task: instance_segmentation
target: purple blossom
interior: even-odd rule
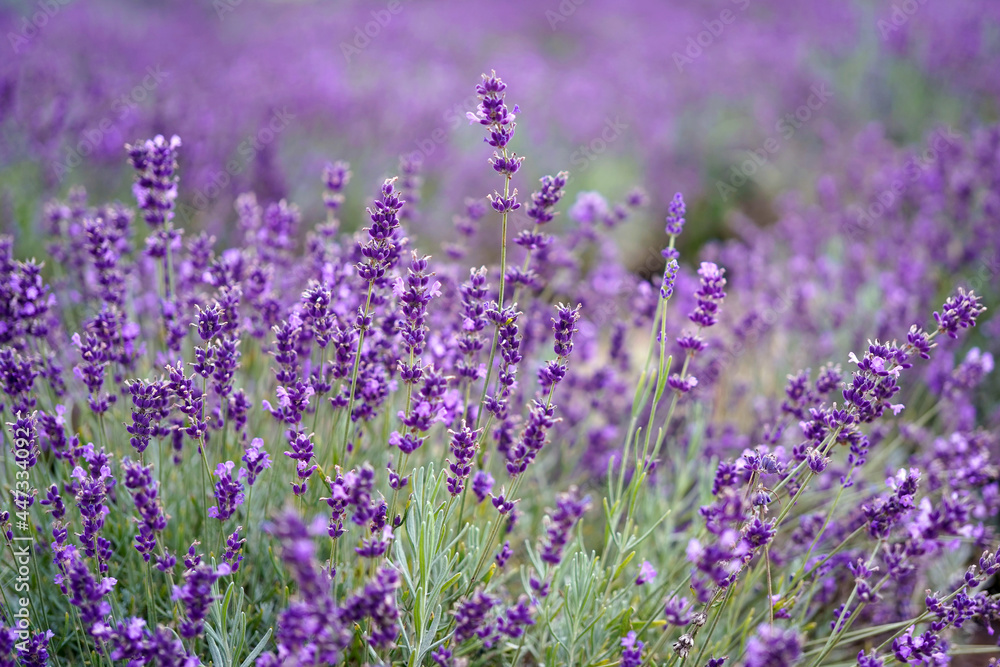
[[[637,639],[637,635],[634,631],[630,631],[626,636],[622,638],[620,644],[623,648],[622,656],[621,667],[641,667],[643,662],[642,655],[642,651],[644,647],[644,643]]]
[[[140,379],[127,384],[133,407],[131,413],[132,423],[125,428],[131,436],[129,443],[139,454],[143,453],[148,446],[151,437],[158,433],[159,422],[169,414],[169,398],[167,385],[164,381],[146,382]]]
[[[674,196],[669,206],[669,210],[666,219],[666,233],[671,236],[677,236],[681,234],[685,223],[684,215],[686,211],[685,203],[682,194],[678,192]]]
[[[367,616],[371,622],[368,640],[374,648],[385,648],[391,646],[399,634],[399,611],[396,604],[396,591],[401,585],[399,575],[392,569],[387,567],[379,570],[375,578],[364,586],[362,591],[348,598],[343,609],[344,620],[356,622]]]
[[[978,317],[987,309],[981,305],[981,299],[972,292],[967,293],[960,287],[955,295],[947,299],[943,305],[941,312],[934,312],[934,318],[938,325],[938,330],[953,338],[957,338],[959,328],[967,328],[975,325]]]
[[[367,209],[372,225],[366,229],[367,241],[361,244],[362,261],[356,265],[357,274],[364,281],[372,283],[383,278],[396,252],[395,233],[399,226],[398,214],[404,203],[395,192],[394,183],[396,178],[385,180],[381,189],[381,198],[374,201],[372,207]]]
[[[874,650],[866,654],[864,650],[858,652],[857,661],[857,667],[884,667],[884,660],[876,655]]]
[[[152,228],[157,229],[165,223],[169,223],[173,216],[174,201],[177,195],[177,178],[175,174],[177,167],[177,150],[181,144],[180,138],[175,135],[167,140],[160,134],[152,139],[126,146],[129,156],[129,163],[137,172],[134,192],[145,220]]]
[[[85,561],[71,544],[56,551],[56,560],[60,571],[55,577],[54,581],[68,597],[70,602],[78,609],[81,622],[92,634],[100,636],[105,627],[104,619],[111,611],[111,605],[105,598],[118,582],[115,578],[107,577],[97,580],[90,571]]]
[[[160,483],[153,480],[152,467],[145,467],[126,458],[122,460],[123,481],[133,498],[139,518],[135,520],[140,530],[135,537],[135,548],[142,555],[144,560],[148,562],[157,543],[156,538],[167,526],[167,520],[159,495]]]
[[[639,574],[636,580],[636,585],[643,585],[652,581],[657,576],[657,572],[650,562],[644,560],[641,565]]]
[[[666,601],[664,611],[666,623],[679,627],[687,626],[691,622],[692,614],[691,606],[688,599],[684,597],[672,597]]]
[[[107,573],[111,543],[100,535],[109,510],[105,503],[108,491],[114,482],[110,469],[102,452],[94,452],[91,444],[88,466],[92,469],[88,472],[78,465],[73,471],[72,476],[77,482],[76,502],[83,519],[83,531],[78,536],[87,556],[98,559],[101,574]],[[99,466],[99,471],[93,471],[95,466]]]
[[[311,538],[311,530],[293,513],[285,512],[265,528],[281,542],[281,559],[297,584],[297,596],[280,615],[275,633],[277,652],[263,656],[263,664],[276,666],[290,662],[311,662],[316,660],[332,664],[339,663],[342,652],[351,641],[351,632],[344,624],[343,613],[335,604],[329,593],[329,587],[320,574],[315,559],[315,547]]]
[[[338,161],[323,168],[323,181],[325,188],[324,197],[324,203],[331,215],[335,215],[344,202],[343,190],[349,182],[352,174],[347,162]]]
[[[446,479],[449,492],[453,497],[462,493],[466,481],[471,473],[472,463],[476,453],[476,446],[480,429],[473,430],[467,427],[463,421],[461,429],[457,431],[449,431],[452,436],[450,448],[455,460],[449,464],[450,476]]]
[[[37,403],[32,391],[34,382],[38,375],[30,360],[16,353],[14,349],[10,347],[0,348],[0,383],[2,383],[2,390],[11,400],[11,411],[15,414],[22,413],[27,414],[33,411]]]
[[[558,565],[562,559],[564,547],[569,543],[571,530],[582,517],[590,506],[590,497],[579,498],[574,489],[569,492],[562,494],[558,497],[556,510],[548,519],[547,534],[540,552],[542,560],[552,565]]]
[[[700,288],[695,294],[697,305],[696,309],[689,315],[689,319],[701,328],[712,327],[718,320],[719,306],[727,294],[723,290],[726,284],[725,271],[712,262],[702,262],[698,272],[701,282]]]
[[[0,667],[18,667],[14,655],[15,645],[18,641],[18,634],[16,629],[7,627],[0,621]]]
[[[672,297],[679,269],[679,265],[676,259],[671,258],[667,263],[664,272],[661,284],[660,293],[661,300],[668,300]]]
[[[509,541],[505,541],[503,546],[496,556],[495,561],[498,568],[503,568],[513,552],[512,551]]]
[[[211,605],[215,597],[212,592],[212,586],[219,577],[232,573],[229,564],[223,563],[214,569],[208,563],[198,563],[188,569],[184,574],[184,581],[182,585],[174,587],[172,599],[180,603],[186,617],[181,621],[179,630],[182,638],[191,640],[204,632],[204,623]]]
[[[225,521],[235,513],[237,507],[243,504],[245,497],[243,491],[242,480],[247,477],[246,469],[240,468],[234,479],[232,472],[235,466],[231,460],[218,464],[214,473],[218,480],[215,484],[215,489],[214,493],[217,504],[208,510],[208,516],[216,518],[220,521]]]
[[[271,461],[266,450],[263,449],[263,440],[260,438],[254,438],[246,449],[242,459],[246,465],[246,477],[248,486],[253,486],[258,476],[266,469],[271,468]]]
[[[48,645],[49,641],[54,635],[50,629],[42,632],[33,632],[26,643],[22,643],[18,649],[18,657],[22,667],[46,667],[48,664]]]
[[[756,633],[748,640],[745,655],[745,667],[789,667],[797,663],[802,654],[802,643],[800,635],[794,630],[765,624],[758,627]]]
[[[454,612],[455,624],[455,643],[460,644],[476,635],[483,639],[493,632],[492,624],[487,622],[487,617],[492,609],[497,605],[498,600],[482,591],[476,591],[471,598],[463,599],[456,604]]]
[[[483,502],[491,493],[495,481],[490,473],[482,470],[478,470],[473,477],[472,489],[476,496],[478,502]]]
[[[563,189],[567,183],[569,174],[563,171],[554,176],[548,175],[541,178],[541,189],[531,195],[531,201],[526,214],[538,225],[542,225],[552,221],[556,215],[552,210],[560,200],[565,193]]]
[[[230,567],[232,572],[238,571],[240,564],[243,559],[242,552],[247,539],[240,537],[240,532],[243,528],[240,525],[226,540],[226,548],[223,554],[223,559]]]
[[[476,113],[466,113],[471,123],[478,123],[488,128],[488,135],[484,140],[495,148],[504,148],[513,136],[516,125],[514,121],[517,110],[516,104],[513,111],[508,110],[505,99],[506,84],[493,71],[490,76],[482,75],[483,82],[476,85],[476,93],[481,98]]]
[[[293,493],[298,496],[304,494],[307,489],[307,480],[317,468],[317,464],[310,464],[314,457],[314,449],[311,437],[302,432],[289,430],[288,435],[290,450],[283,453],[287,456],[296,461],[296,476],[299,483],[293,482],[292,487]]]

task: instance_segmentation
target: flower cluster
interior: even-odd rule
[[[482,78],[474,120],[485,133],[504,190],[468,198],[455,217],[459,240],[433,252],[433,192],[451,193],[432,162],[404,155],[398,178],[378,179],[365,228],[357,224],[347,163],[328,164],[311,206],[296,207],[265,181],[269,154],[260,152],[258,192],[239,196],[232,226],[214,206],[180,230],[189,163],[178,142],[160,137],[128,147],[138,206],[90,204],[81,189],[43,209],[43,225],[0,243],[0,399],[7,457],[0,483],[15,505],[0,512],[0,533],[12,559],[0,577],[31,592],[31,629],[22,633],[18,606],[0,608],[0,663],[243,664],[605,664],[688,663],[697,667],[907,663],[942,664],[958,653],[983,654],[1000,619],[996,589],[1000,479],[994,373],[996,289],[973,273],[1000,241],[990,222],[1000,210],[1000,128],[939,151],[936,163],[917,169],[897,207],[876,196],[902,172],[902,153],[873,141],[862,157],[818,182],[816,198],[788,198],[769,227],[734,217],[721,240],[680,239],[706,208],[703,201],[623,190],[614,200],[592,190],[568,201],[569,173],[546,176],[522,208],[511,180],[525,165],[512,151],[517,107],[507,108],[507,86],[496,74]],[[868,243],[845,244],[830,231],[850,227],[855,196],[872,196],[886,208]],[[647,203],[666,217],[666,242],[636,260],[620,236],[644,223]],[[35,241],[45,241],[51,262],[21,260]]]

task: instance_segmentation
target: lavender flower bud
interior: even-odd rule
[[[682,194],[678,192],[674,196],[670,204],[666,221],[666,233],[672,236],[677,236],[681,234],[685,221],[684,215],[686,211],[685,203]]]
[[[667,263],[664,272],[660,290],[661,299],[666,300],[670,299],[673,293],[674,288],[679,270],[679,265],[676,259],[671,258]]]
[[[220,522],[228,519],[236,512],[236,508],[244,503],[244,498],[242,480],[247,477],[247,470],[240,468],[235,478],[231,475],[235,465],[231,460],[218,464],[214,474],[219,479],[215,484],[215,497],[217,505],[208,509],[208,516],[219,519]]]
[[[623,648],[622,656],[621,667],[639,667],[643,664],[642,651],[644,647],[644,643],[637,639],[637,634],[633,631],[629,631],[627,635],[621,639],[620,644]]]

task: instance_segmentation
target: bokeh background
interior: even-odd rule
[[[129,196],[123,143],[158,133],[179,134],[185,142],[181,197],[198,225],[224,236],[236,194],[253,188],[264,201],[288,196],[308,213],[321,211],[319,172],[328,159],[350,160],[356,176],[351,186],[366,194],[381,176],[397,172],[394,155],[413,155],[423,162],[425,181],[421,233],[444,237],[464,198],[490,189],[479,132],[469,130],[463,116],[476,105],[472,85],[483,71],[497,69],[521,110],[517,150],[528,155],[525,181],[565,168],[573,172],[570,193],[600,188],[611,196],[639,184],[652,196],[649,220],[660,221],[673,191],[683,190],[695,214],[688,245],[726,234],[726,215],[735,208],[764,223],[776,218],[774,198],[789,189],[810,190],[828,165],[830,153],[876,122],[891,142],[915,143],[936,125],[967,127],[995,118],[1000,78],[1000,4],[983,0],[885,2],[808,0],[522,0],[490,2],[410,0],[337,3],[251,0],[177,1],[40,0],[0,3],[0,220],[28,235],[44,199],[82,183],[96,199]],[[733,194],[721,196],[717,184],[771,136],[781,147]],[[781,120],[806,104],[817,85],[830,94],[789,134]],[[239,172],[226,185],[216,185],[232,159]],[[281,129],[248,146],[277,116]],[[635,243],[652,240],[632,233]]]

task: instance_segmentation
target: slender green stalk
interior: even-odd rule
[[[498,290],[498,311],[502,311],[504,306],[507,242],[508,212],[506,208],[501,215],[501,248],[499,286]],[[480,424],[487,392],[489,387],[499,339],[499,323],[494,330],[494,334],[487,366],[487,372],[484,382],[476,417],[475,428],[478,429]],[[506,201],[509,197],[512,176],[508,172],[505,177],[503,197]],[[507,147],[503,146],[502,151],[504,160],[509,158]],[[483,431],[484,435],[487,429]]]
[[[823,660],[834,647],[839,636],[846,631],[848,626],[844,625],[845,619],[851,613],[850,608],[858,592],[859,584],[856,582],[834,626],[834,629],[829,636],[824,647],[819,656],[811,665],[821,665]],[[874,559],[882,545],[883,539],[879,538],[867,562],[871,563]],[[854,618],[858,617],[854,614]]]
[[[334,457],[333,465],[346,464],[352,421],[351,416],[353,412],[357,381],[364,340],[367,327],[362,326],[359,332],[358,342],[353,367],[349,399],[346,413],[342,449],[339,457]],[[369,281],[364,309],[362,317],[362,325],[368,317],[374,285],[374,281]]]

